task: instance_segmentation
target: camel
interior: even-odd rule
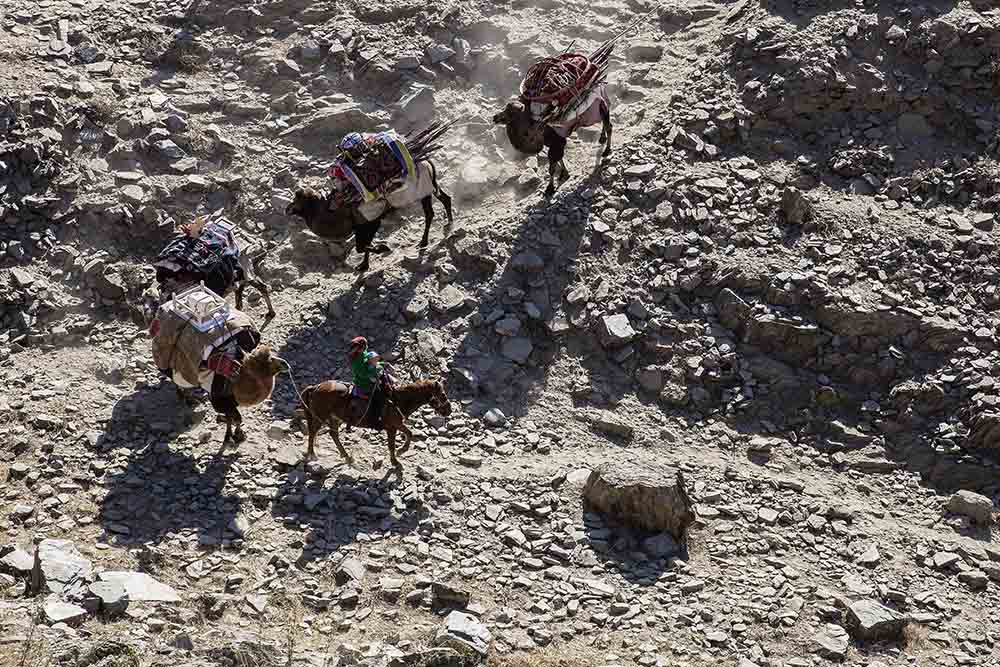
[[[224,446],[237,445],[245,441],[246,437],[241,425],[242,419],[239,408],[257,405],[268,399],[272,394],[275,384],[275,378],[278,374],[289,370],[289,363],[275,355],[269,345],[259,344],[237,364],[237,371],[230,379],[217,373],[211,385],[210,400],[213,407],[220,416],[220,421],[225,421],[227,428],[223,442]]]
[[[331,435],[341,456],[349,465],[353,464],[353,459],[343,446],[338,435],[341,423],[373,429],[363,417],[356,416],[365,411],[356,409],[354,402],[366,400],[351,395],[351,385],[331,380],[307,387],[302,393],[302,403],[300,408],[304,413],[308,428],[308,440],[306,460],[315,460],[315,437],[324,423],[329,424]],[[449,417],[452,409],[447,396],[444,380],[423,380],[413,383],[397,385],[385,402],[382,418],[383,429],[387,432],[390,460],[394,468],[401,473],[403,465],[398,461],[395,445],[396,432],[402,432],[406,441],[398,452],[400,456],[408,450],[413,434],[405,423],[406,418],[424,405],[430,404],[439,415]]]
[[[612,136],[613,128],[610,117],[610,104],[602,85],[590,105],[581,111],[579,115],[567,124],[553,125],[533,119],[529,108],[520,101],[509,101],[501,112],[493,116],[493,124],[505,125],[507,135],[515,149],[526,154],[536,154],[546,147],[549,164],[549,179],[545,197],[551,197],[555,192],[554,179],[558,173],[560,185],[569,179],[570,175],[564,163],[564,158],[568,137],[581,127],[587,127],[601,123],[603,128],[598,142],[606,145],[601,157],[608,157],[612,151]]]
[[[438,185],[436,168],[430,160],[416,161],[417,174],[412,183],[373,202],[330,209],[330,199],[309,188],[301,188],[296,191],[293,201],[286,207],[286,215],[296,215],[302,218],[312,233],[329,240],[344,241],[354,233],[356,251],[365,255],[357,270],[362,273],[368,270],[370,252],[383,254],[391,251],[386,244],[371,245],[385,216],[391,212],[411,205],[419,201],[423,208],[425,219],[424,233],[418,247],[423,248],[428,245],[430,225],[434,218],[432,196],[437,198],[445,207],[448,228],[453,224],[452,198]]]
[[[237,238],[232,225],[226,222],[214,223],[205,246],[214,249],[213,257],[202,258],[198,264],[190,260],[192,248],[201,235],[208,221],[204,218],[198,218],[193,222],[180,226],[184,235],[177,237],[162,251],[154,264],[157,285],[156,294],[147,294],[144,306],[144,320],[147,325],[159,308],[162,299],[181,292],[194,285],[202,284],[220,297],[234,293],[236,309],[242,311],[244,290],[249,286],[257,289],[262,295],[268,308],[265,323],[274,318],[276,314],[271,301],[268,286],[257,277],[257,268],[260,258],[255,262]],[[219,246],[224,243],[225,249]]]

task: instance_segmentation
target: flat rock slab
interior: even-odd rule
[[[127,608],[130,600],[128,593],[120,582],[108,581],[101,581],[90,585],[89,590],[92,595],[99,600],[100,604],[99,606],[101,611],[110,616],[114,616],[123,613]]]
[[[86,619],[88,615],[87,611],[83,607],[73,604],[61,601],[56,599],[50,601],[45,604],[43,609],[46,619],[50,624],[65,623],[69,625],[81,622]]]
[[[100,575],[101,582],[117,583],[122,586],[131,601],[144,602],[181,602],[181,597],[173,588],[157,581],[145,573],[123,572],[105,572]]]
[[[991,500],[985,496],[968,490],[961,490],[952,496],[948,504],[948,510],[953,513],[965,516],[973,521],[982,525],[992,525],[994,507]]]
[[[485,657],[488,653],[492,639],[490,630],[474,616],[454,610],[446,617],[444,626],[439,630],[435,640],[435,646],[453,649],[463,654],[476,654]]]
[[[28,576],[32,572],[34,565],[34,558],[32,554],[26,551],[20,549],[16,549],[0,559],[0,572],[5,572],[17,576]]]
[[[852,636],[862,640],[888,640],[895,641],[901,638],[902,632],[908,621],[906,617],[872,600],[861,600],[849,605],[847,612],[847,626]]]
[[[64,594],[75,588],[84,586],[91,579],[93,571],[91,562],[82,556],[71,541],[63,540],[47,539],[41,541],[37,547],[32,574],[32,588],[36,593],[49,594]]]
[[[654,468],[630,463],[621,462],[610,464],[604,464],[593,470],[583,490],[583,496],[592,508],[634,527],[654,533],[668,533],[681,543],[685,541],[687,529],[695,519],[692,502],[687,492],[685,480],[678,470],[667,467]]]

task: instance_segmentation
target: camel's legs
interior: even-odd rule
[[[600,143],[607,143],[602,155],[606,157],[612,153],[612,137],[613,129],[610,117],[610,111],[607,105],[602,103],[600,106],[600,113],[602,121],[602,133],[600,137]]]
[[[429,195],[422,199],[421,202],[425,216],[425,226],[423,235],[419,245],[420,249],[427,246],[429,241],[429,229],[434,218],[434,214],[432,202],[432,197]]]
[[[267,319],[272,319],[276,314],[271,301],[268,288],[263,281],[256,279],[245,282],[248,284],[258,290],[262,295],[268,308]],[[239,290],[244,287],[244,283],[241,283]],[[239,304],[236,309],[240,309]]]

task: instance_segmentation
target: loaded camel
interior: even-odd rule
[[[391,250],[384,242],[373,246],[373,241],[386,215],[420,202],[425,216],[424,232],[418,247],[423,248],[428,245],[430,225],[434,218],[433,198],[437,198],[444,207],[449,228],[453,223],[452,198],[439,186],[435,164],[428,158],[441,147],[435,143],[454,123],[436,123],[426,129],[406,138],[406,144],[413,161],[413,171],[399,187],[369,202],[351,201],[341,204],[335,198],[335,191],[326,197],[311,188],[299,188],[285,210],[286,215],[295,215],[302,218],[309,229],[319,237],[333,241],[344,241],[354,234],[356,251],[365,255],[358,269],[360,273],[368,270],[370,253],[384,254]]]
[[[560,185],[571,177],[563,161],[568,138],[579,129],[601,124],[602,128],[599,143],[606,144],[601,157],[608,157],[612,151],[612,136],[611,107],[606,82],[612,52],[617,41],[646,18],[648,14],[633,22],[616,36],[606,41],[589,56],[573,53],[564,53],[559,56],[541,59],[531,67],[521,84],[519,97],[507,103],[503,110],[493,116],[493,124],[505,125],[507,136],[515,149],[526,154],[538,154],[546,147],[549,164],[549,180],[544,196],[549,197],[555,193],[555,180],[558,175]]]
[[[257,268],[260,258],[255,262],[236,236],[234,225],[223,220],[209,221],[202,216],[180,227],[181,234],[172,239],[160,253],[154,263],[157,287],[155,294],[147,294],[144,306],[144,318],[146,325],[152,320],[164,299],[200,283],[219,296],[224,298],[234,292],[236,309],[242,310],[244,292],[247,286],[257,289],[264,299],[268,309],[265,322],[271,321],[275,314],[267,285],[257,277]]]
[[[277,374],[289,371],[289,364],[275,354],[270,346],[262,343],[260,331],[243,312],[229,309],[222,318],[215,313],[196,320],[199,325],[210,321],[210,326],[198,328],[185,314],[180,314],[170,306],[157,311],[149,330],[152,339],[152,356],[160,372],[176,385],[179,398],[187,403],[189,392],[200,389],[207,392],[211,405],[227,426],[223,446],[238,445],[246,439],[239,409],[260,404],[272,395]],[[203,291],[195,296],[205,297]]]
[[[444,380],[424,380],[407,384],[396,385],[385,402],[382,415],[382,430],[375,427],[363,416],[366,411],[355,402],[368,403],[363,399],[352,395],[350,385],[331,380],[307,387],[302,393],[300,408],[306,418],[308,437],[306,460],[316,459],[315,438],[323,424],[329,424],[332,438],[341,456],[349,465],[353,464],[353,459],[343,446],[339,437],[339,426],[344,423],[354,426],[386,431],[391,464],[401,473],[403,465],[398,461],[395,443],[396,433],[401,432],[406,440],[398,452],[400,456],[408,450],[412,437],[412,432],[406,425],[406,418],[425,405],[431,405],[437,414],[447,417],[451,414],[452,409],[447,396]]]

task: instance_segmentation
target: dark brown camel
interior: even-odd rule
[[[362,416],[364,409],[358,410],[355,402],[367,403],[363,400],[350,394],[350,385],[335,381],[327,381],[307,388],[302,392],[302,409],[308,425],[308,442],[306,460],[315,459],[315,437],[324,423],[330,426],[332,437],[341,455],[348,464],[353,464],[353,459],[344,448],[339,438],[339,428],[342,423],[373,429]],[[406,440],[397,454],[401,455],[408,450],[413,435],[405,423],[407,417],[424,405],[430,404],[439,415],[449,416],[452,409],[447,396],[444,380],[425,380],[409,384],[397,385],[385,402],[382,418],[383,429],[387,432],[391,464],[401,472],[402,467],[397,458],[395,439],[397,432],[402,432]]]
[[[312,232],[322,238],[335,241],[345,241],[353,232],[357,252],[364,253],[364,259],[358,267],[359,273],[369,269],[369,256],[371,252],[382,254],[391,251],[386,244],[371,245],[386,215],[399,208],[417,202],[405,198],[401,201],[390,194],[387,198],[388,205],[385,212],[374,220],[369,221],[362,215],[357,206],[330,209],[330,199],[309,188],[301,188],[296,191],[294,199],[286,208],[286,214],[300,216]],[[419,199],[425,215],[425,223],[423,235],[418,247],[423,248],[428,245],[430,225],[434,218],[432,197],[436,197],[444,206],[449,228],[453,223],[452,198],[438,185],[436,168],[431,161],[417,161],[418,169],[429,169],[431,193]]]
[[[549,165],[549,182],[544,196],[549,197],[555,193],[554,179],[558,172],[560,185],[571,177],[563,162],[568,136],[581,127],[585,127],[595,124],[585,120],[573,126],[564,137],[547,123],[534,121],[528,108],[521,101],[510,101],[502,111],[493,117],[493,123],[505,125],[507,136],[516,150],[528,154],[538,154],[543,147],[548,149],[547,154]],[[598,106],[597,111],[603,129],[598,142],[606,145],[601,157],[607,157],[612,151],[612,136],[613,128],[610,117],[610,108],[606,98],[602,97],[591,103]],[[581,117],[588,119],[595,116],[587,110],[582,113]]]

